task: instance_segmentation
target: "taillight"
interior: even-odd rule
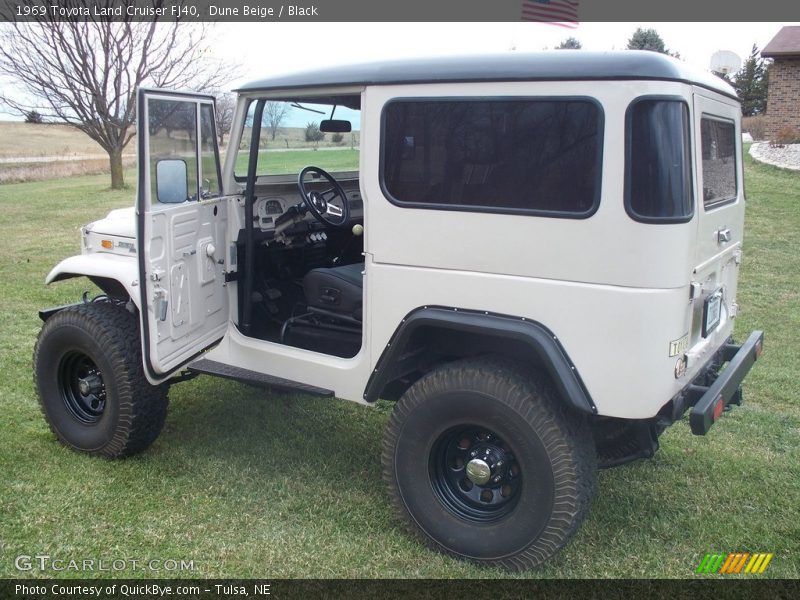
[[[724,409],[725,405],[724,399],[721,394],[717,399],[714,407],[713,414],[713,420],[716,421],[721,415]]]

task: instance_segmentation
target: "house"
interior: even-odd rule
[[[784,26],[778,33],[763,49],[761,53],[761,57],[773,59],[773,63],[769,71],[769,81],[766,120],[766,138],[774,140],[779,131],[789,127],[800,134],[800,26]]]

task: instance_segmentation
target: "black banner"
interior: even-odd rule
[[[291,3],[284,0],[0,0],[0,21],[85,20],[183,21],[208,22],[501,22],[528,21],[561,22],[637,22],[641,21],[744,22],[790,21],[800,18],[799,3],[782,0],[760,0],[757,4],[750,2],[675,0],[668,2],[643,2],[639,0],[434,0],[404,0],[400,2],[377,2],[373,0],[297,0]]]
[[[645,598],[649,600],[672,600],[677,598],[751,600],[792,600],[800,596],[800,580],[724,579],[714,577],[688,580],[485,580],[212,580],[0,580],[0,597],[6,600],[70,599],[75,600],[91,599],[106,600],[122,598],[145,600],[160,598],[195,600],[246,598],[262,600],[300,600],[345,598],[349,599],[406,598],[410,600],[424,598],[466,598],[485,597],[494,600],[512,599],[587,598],[607,599],[618,598]]]

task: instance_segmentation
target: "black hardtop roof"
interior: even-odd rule
[[[336,66],[260,79],[242,86],[236,91],[243,92],[278,90],[316,87],[385,85],[414,83],[505,81],[639,80],[669,80],[697,84],[736,99],[734,88],[712,73],[692,68],[679,60],[654,52],[629,50],[608,52],[592,52],[580,50],[556,50],[537,53],[508,52],[501,54],[413,59]]]

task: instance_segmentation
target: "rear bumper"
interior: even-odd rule
[[[714,423],[723,413],[725,408],[731,404],[741,404],[742,397],[740,385],[762,352],[764,332],[756,330],[752,332],[743,345],[725,344],[721,350],[721,355],[717,369],[727,362],[727,367],[720,373],[709,386],[692,384],[688,388],[689,403],[692,407],[690,413],[690,424],[692,433],[696,435],[705,435]]]

